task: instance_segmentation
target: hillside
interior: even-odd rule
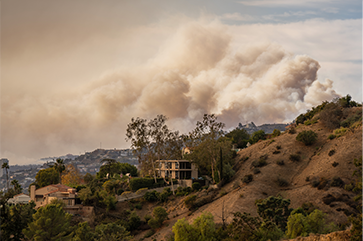
[[[222,223],[222,209],[224,213],[227,223],[231,221],[234,212],[247,212],[257,217],[255,200],[280,195],[291,200],[290,207],[296,208],[305,203],[310,203],[327,214],[328,220],[338,224],[346,223],[350,214],[356,212],[354,208],[357,204],[352,200],[356,194],[344,189],[344,185],[337,187],[331,187],[333,179],[338,177],[348,185],[352,180],[352,174],[355,169],[353,160],[362,156],[362,127],[361,123],[349,129],[341,136],[331,140],[327,138],[332,132],[319,121],[309,126],[301,124],[297,126],[295,134],[284,133],[277,137],[259,142],[239,152],[235,164],[236,173],[232,180],[218,191],[208,191],[204,190],[198,193],[198,196],[210,196],[214,193],[213,201],[192,212],[185,208],[183,202],[183,197],[167,202],[165,206],[168,210],[170,219],[156,234],[144,240],[165,240],[166,236],[170,235],[172,227],[177,220],[184,217],[190,222],[206,211],[212,213],[216,223]],[[312,130],[318,134],[318,139],[316,143],[310,146],[306,146],[296,140],[296,135],[305,130]],[[266,155],[267,166],[259,167],[261,172],[254,175],[252,163]],[[253,181],[247,184],[242,182],[243,176],[253,174]],[[294,153],[301,157],[300,161],[294,162],[288,159]],[[287,186],[279,187],[278,180],[286,181]],[[350,110],[354,112],[361,110],[358,106]],[[147,231],[136,236],[137,239],[143,237]],[[284,165],[279,165],[275,162],[284,160]],[[144,217],[144,213],[139,216]],[[148,210],[152,209],[151,205]]]

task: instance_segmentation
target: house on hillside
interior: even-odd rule
[[[192,184],[192,179],[198,179],[198,170],[195,164],[191,163],[187,160],[159,160],[161,161],[156,161],[155,166],[156,171],[158,176],[161,177],[165,178],[170,177],[174,179],[178,179],[179,183],[186,186],[191,186]]]
[[[76,205],[75,201],[76,197],[76,189],[60,184],[52,184],[54,185],[50,185],[37,189],[36,189],[35,185],[32,185],[30,194],[31,200],[33,200],[36,204],[36,208],[47,205],[48,204],[54,199],[59,199],[63,200],[66,205],[66,207],[70,206],[74,206]]]
[[[30,199],[31,200],[30,196],[23,193],[16,195],[12,198],[11,197],[8,201],[8,204],[25,204],[29,203]]]

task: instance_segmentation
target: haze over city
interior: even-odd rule
[[[308,0],[294,1],[267,0],[251,1],[89,1],[17,1],[3,0],[1,7],[1,158],[8,158],[11,164],[30,164],[42,157],[81,153],[99,148],[102,142],[102,148],[129,148],[131,144],[125,141],[125,130],[132,117],[152,118],[159,114],[168,116],[168,126],[183,133],[190,131],[205,113],[215,113],[228,129],[252,121],[257,124],[290,122],[299,114],[324,101],[349,94],[358,102],[362,102],[362,2],[355,0],[340,1],[328,0],[312,1]]]

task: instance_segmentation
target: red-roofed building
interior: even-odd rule
[[[66,206],[75,206],[76,193],[76,189],[60,184],[53,184],[37,189],[36,189],[35,185],[31,185],[31,200],[33,200],[36,204],[36,208],[42,206],[44,206],[48,204],[54,199],[61,199],[65,202]]]

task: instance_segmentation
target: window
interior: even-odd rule
[[[179,172],[177,171],[175,171],[175,179],[179,179]]]
[[[165,172],[165,177],[166,177],[170,176],[167,174],[169,174],[167,170]]]
[[[175,169],[179,169],[179,162],[175,162]]]

